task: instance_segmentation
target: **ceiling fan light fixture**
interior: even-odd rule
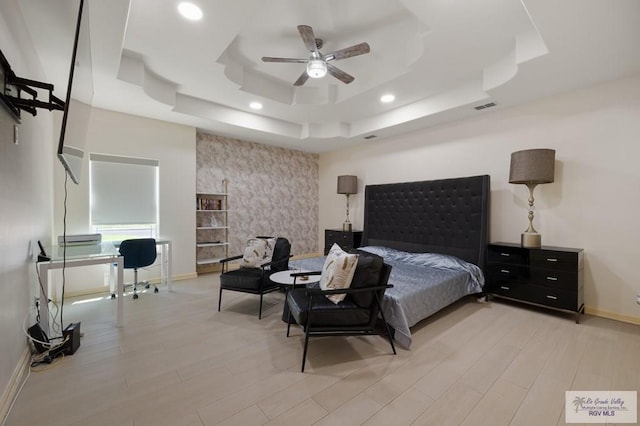
[[[307,73],[309,77],[317,79],[322,78],[327,74],[327,66],[324,60],[318,59],[311,59],[307,64]]]

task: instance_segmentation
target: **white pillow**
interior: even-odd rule
[[[243,261],[241,266],[244,267],[258,268],[272,260],[273,252],[276,240],[276,238],[253,238],[248,240],[243,256]]]
[[[349,288],[358,262],[359,255],[346,253],[339,245],[334,244],[328,254],[323,267],[319,285],[322,290],[342,289]],[[347,296],[344,294],[326,295],[329,300],[336,304],[343,300]]]

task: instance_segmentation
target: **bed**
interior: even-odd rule
[[[360,250],[380,255],[393,267],[389,281],[394,286],[385,293],[382,307],[387,321],[394,330],[394,338],[402,347],[409,348],[411,344],[411,334],[410,327],[463,297],[482,292],[484,281],[482,270],[485,264],[488,230],[490,179],[488,175],[417,182],[370,185],[365,187],[365,204],[363,238]],[[321,270],[325,257],[317,257],[290,262],[290,266],[308,270]]]

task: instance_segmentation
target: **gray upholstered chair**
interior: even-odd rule
[[[269,278],[271,274],[288,269],[288,263],[290,256],[291,245],[286,238],[278,237],[274,246],[272,260],[257,267],[247,268],[243,267],[233,270],[229,270],[229,263],[243,258],[243,255],[238,255],[221,260],[222,270],[220,277],[220,284],[218,310],[220,312],[223,290],[225,290],[255,294],[260,296],[259,310],[259,319],[261,319],[263,298],[264,294],[278,290],[280,285],[272,282]],[[268,237],[256,237],[259,238],[270,238]]]
[[[316,336],[386,335],[392,348],[393,354],[396,354],[391,332],[381,309],[381,302],[386,289],[393,286],[387,284],[391,269],[391,265],[385,264],[381,257],[373,255],[360,255],[349,289],[323,290],[316,285],[311,285],[305,288],[295,288],[288,292],[286,300],[290,316],[287,328],[287,338],[290,333],[290,327],[293,320],[302,327],[305,333],[305,338],[301,369],[304,373],[309,338]],[[332,294],[346,294],[345,298],[336,305],[325,296]]]

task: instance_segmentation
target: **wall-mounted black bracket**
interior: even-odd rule
[[[53,95],[54,88],[53,84],[45,83],[16,76],[2,51],[0,49],[0,78],[2,85],[0,92],[0,102],[14,117],[19,122],[21,110],[27,112],[34,116],[37,114],[37,108],[42,108],[50,111],[55,110],[64,110],[65,102]],[[48,95],[47,100],[42,100],[38,99],[38,89],[45,91]]]

